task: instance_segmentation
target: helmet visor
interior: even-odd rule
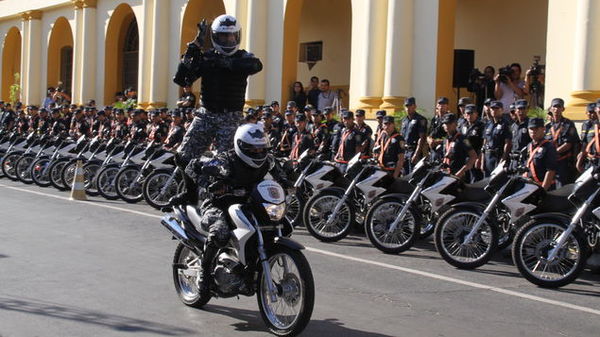
[[[214,35],[214,42],[220,46],[224,48],[233,48],[239,45],[240,41],[240,32],[219,32]]]

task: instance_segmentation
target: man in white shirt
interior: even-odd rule
[[[505,107],[507,107],[514,103],[516,100],[524,98],[527,93],[525,87],[525,82],[521,78],[522,69],[519,63],[513,63],[510,67],[510,76],[503,75],[500,71],[494,78],[496,83],[495,86],[495,96],[497,100],[502,102]]]
[[[338,102],[338,97],[336,93],[330,89],[330,85],[329,80],[323,79],[320,83],[320,89],[321,91],[318,97],[318,105],[317,109],[321,111],[325,111],[325,108],[330,107],[336,110]]]

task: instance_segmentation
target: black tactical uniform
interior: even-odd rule
[[[520,124],[517,119],[511,126],[512,140],[512,152],[519,152],[525,148],[531,141],[528,130],[529,118],[527,118]]]
[[[405,144],[403,136],[395,130],[389,135],[384,131],[381,132],[377,146],[379,151],[377,157],[379,165],[383,170],[387,171],[391,174],[393,174],[396,168],[398,161],[398,157],[405,152]],[[392,116],[387,116],[383,118],[388,118]],[[407,160],[406,155],[404,160]]]
[[[556,149],[567,142],[573,144],[571,149],[563,153],[557,153],[557,181],[564,185],[574,182],[574,167],[575,149],[579,144],[579,138],[574,123],[570,120],[563,117],[560,121],[548,123],[546,126],[546,138],[551,141]]]
[[[345,128],[340,132],[336,135],[332,145],[332,158],[338,165],[344,172],[348,162],[356,155],[356,151],[357,147],[361,145],[364,140],[364,136],[354,127],[350,129]]]
[[[401,135],[405,141],[406,147],[404,166],[403,174],[406,175],[412,172],[413,164],[410,159],[414,156],[420,138],[427,133],[427,120],[419,114],[415,112],[412,116],[408,115],[402,120],[401,129]]]
[[[222,152],[231,148],[234,134],[241,119],[241,114],[245,101],[245,96],[248,76],[255,74],[262,70],[262,63],[254,55],[243,50],[239,50],[231,56],[226,56],[213,49],[203,53],[192,43],[188,48],[188,54],[193,55],[192,62],[180,64],[174,82],[181,86],[191,86],[198,78],[202,78],[201,88],[202,94],[202,108],[196,111],[194,119],[189,128],[179,149],[182,158],[186,161],[199,156],[204,152],[208,150],[213,141],[217,149]]]
[[[512,137],[510,129],[510,124],[503,118],[497,122],[490,120],[486,126],[484,136],[485,143],[483,148],[484,162],[485,168],[484,166],[485,175],[488,176],[496,167],[501,160],[504,154],[504,148],[507,141],[511,141]]]

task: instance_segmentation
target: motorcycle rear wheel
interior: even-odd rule
[[[201,257],[180,242],[175,251],[173,261],[173,278],[176,291],[181,301],[188,306],[197,308],[201,308],[208,303],[211,298],[210,294],[201,295],[199,291],[198,281],[202,271],[201,262]]]
[[[294,336],[302,332],[310,321],[314,305],[314,280],[310,266],[302,252],[282,246],[278,246],[269,253],[268,262],[271,269],[271,275],[277,291],[277,302],[272,302],[269,295],[268,286],[264,271],[261,269],[258,276],[257,300],[261,316],[269,331],[278,336]]]

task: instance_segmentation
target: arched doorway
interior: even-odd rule
[[[60,81],[64,89],[70,94],[72,90],[73,56],[73,34],[69,23],[65,17],[59,17],[53,25],[49,41],[48,54],[48,65],[47,72],[48,76],[47,83],[47,87],[57,87]]]
[[[114,11],[111,16],[106,35],[105,50],[105,75],[104,104],[110,104],[114,102],[115,93],[125,91],[129,86],[137,90],[139,66],[139,29],[136,17],[131,7],[126,4],[120,4]]]
[[[3,101],[10,101],[10,86],[16,83],[15,80],[15,74],[22,72],[20,68],[21,58],[21,34],[18,28],[12,27],[5,36],[2,47],[2,91],[1,96]]]
[[[226,13],[224,4],[222,0],[190,0],[187,4],[185,10],[182,23],[180,43],[180,54],[184,53],[186,49],[187,43],[194,39],[198,30],[197,25],[202,19],[206,19],[208,24],[209,24],[218,16]],[[196,82],[193,87],[193,91],[196,96],[199,97],[200,83]],[[210,40],[207,35],[205,47],[209,48],[211,44]]]
[[[311,77],[315,76],[321,79],[329,79],[332,90],[340,90],[342,94],[342,105],[348,108],[348,95],[350,83],[350,66],[352,23],[352,6],[350,0],[328,0],[309,3],[303,0],[288,0],[285,8],[284,31],[282,93],[282,101],[287,101],[291,95],[291,88],[294,81],[301,81],[305,87],[309,85]],[[315,62],[311,61],[315,55],[320,55],[320,59]],[[304,60],[309,53],[309,60]],[[330,13],[335,13],[334,18]]]

